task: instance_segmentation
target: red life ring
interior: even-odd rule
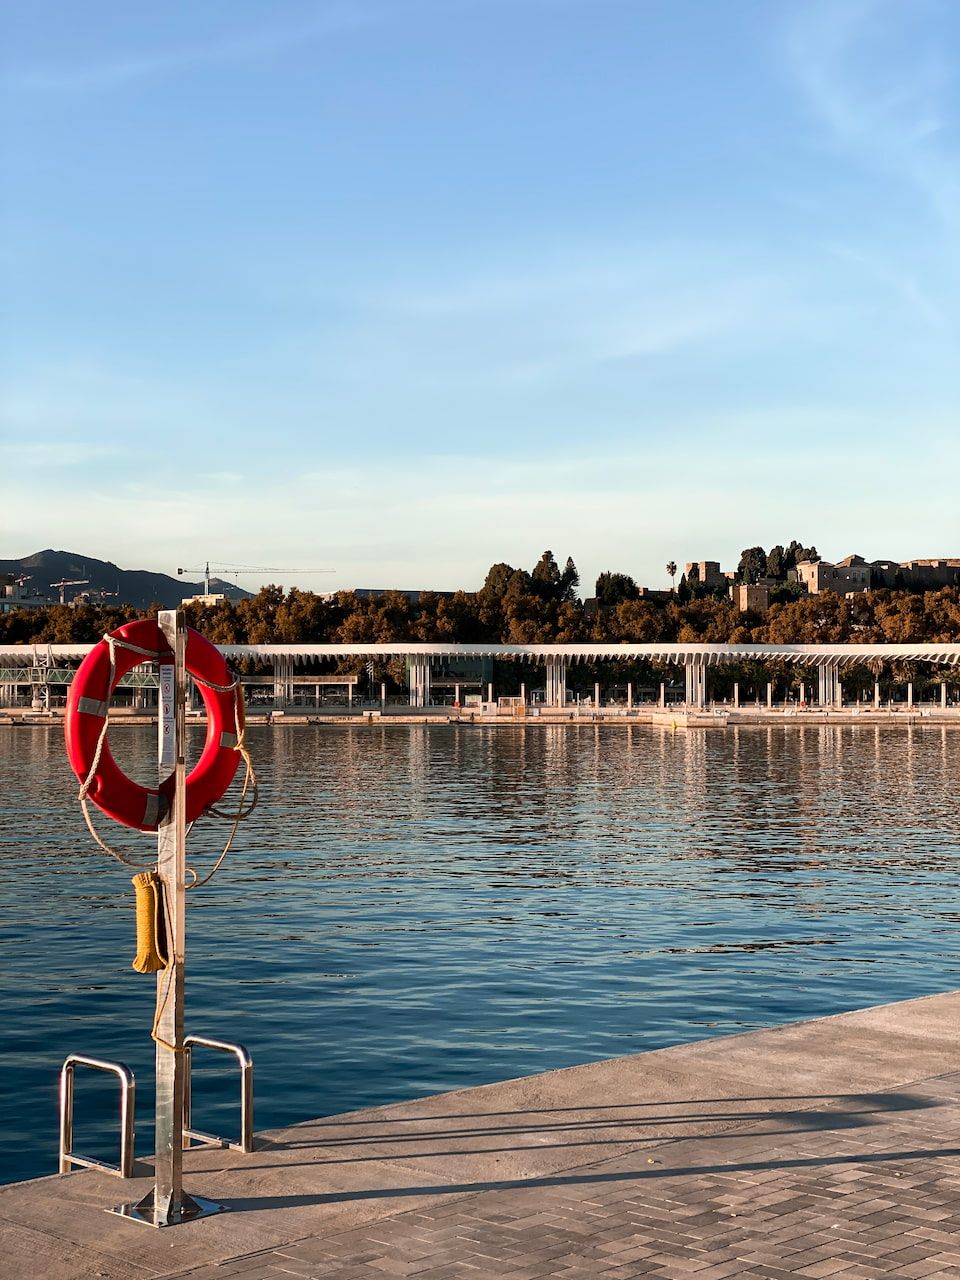
[[[173,655],[155,619],[145,619],[122,625],[103,640],[85,657],[69,690],[65,720],[66,749],[70,763],[80,782],[85,784],[93,767],[112,692],[123,675],[145,660],[144,649],[162,664],[172,663]],[[241,758],[236,745],[244,724],[243,704],[238,684],[218,649],[195,630],[186,629],[186,669],[197,682],[207,713],[207,733],[201,757],[186,779],[186,822],[193,822],[221,799],[234,777]],[[110,818],[141,831],[156,831],[170,804],[175,786],[173,773],[156,790],[144,787],[127,776],[117,765],[104,738],[99,759],[86,795]],[[111,640],[115,641],[113,678],[111,683]]]

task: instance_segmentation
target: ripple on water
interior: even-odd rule
[[[250,729],[264,796],[221,876],[189,900],[188,1029],[247,1043],[256,1058],[258,1127],[960,986],[955,892],[960,826],[955,804],[960,735],[947,728],[812,727],[673,734],[646,727],[427,728],[388,726]],[[31,729],[0,734],[0,983],[0,1180],[50,1173],[55,1165],[57,1071],[67,1051],[124,1059],[138,1074],[141,1149],[150,1147],[153,982],[130,971],[134,927],[129,870],[104,858],[82,828],[59,732]],[[224,1131],[235,1125],[236,1082],[220,1063],[197,1057],[197,1122]],[[109,1157],[100,1128],[115,1105],[109,1082],[78,1078],[78,1147]],[[155,746],[151,730],[115,729],[126,766],[148,777]],[[200,824],[190,845],[199,864],[216,839]],[[135,834],[111,826],[111,837],[130,851],[146,847]]]

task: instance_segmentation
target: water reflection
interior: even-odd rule
[[[189,1029],[245,1041],[257,1057],[258,1123],[263,1126],[700,1037],[704,1034],[770,1024],[960,985],[954,888],[960,829],[955,803],[960,734],[946,727],[817,726],[686,732],[644,726],[408,727],[253,728],[249,735],[263,781],[263,799],[220,878],[189,900]],[[0,1177],[20,1177],[53,1169],[56,1071],[70,1049],[121,1058],[137,1070],[144,1117],[149,1113],[151,982],[129,970],[134,928],[128,869],[110,862],[91,844],[76,810],[76,788],[56,730],[16,729],[0,735],[0,922],[4,1016],[0,1026]],[[205,1127],[233,1125],[234,1080],[200,1078],[198,1121]],[[149,773],[154,747],[150,731],[122,728],[117,754]],[[216,852],[216,833],[199,825],[191,859],[203,868]],[[111,826],[111,838],[129,850],[144,849],[143,837]],[[97,1147],[80,1125],[77,1143]]]

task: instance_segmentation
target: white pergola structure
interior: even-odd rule
[[[402,642],[386,644],[228,645],[218,646],[229,660],[248,658],[270,665],[274,673],[274,697],[278,707],[292,702],[294,670],[299,666],[320,661],[404,659],[408,663],[410,706],[423,707],[430,705],[431,673],[435,662],[454,659],[496,659],[522,661],[545,670],[545,706],[559,708],[566,705],[567,674],[572,665],[627,661],[657,662],[684,668],[686,705],[700,709],[707,704],[707,669],[725,663],[743,661],[778,661],[817,671],[816,705],[834,708],[841,698],[840,675],[845,668],[878,662],[917,661],[953,667],[960,666],[960,644],[846,644],[812,645],[723,644],[475,644]],[[94,647],[88,644],[0,646],[0,703],[10,705],[18,685],[51,682],[68,683],[73,671],[67,664],[80,661]],[[43,679],[32,673],[46,671]],[[875,701],[880,697],[875,684]]]
[[[833,708],[840,698],[840,673],[844,668],[877,662],[922,661],[939,665],[960,666],[960,644],[847,644],[825,645],[697,644],[555,644],[533,645],[502,644],[404,643],[385,644],[277,646],[220,646],[228,658],[254,657],[266,662],[298,663],[354,657],[368,659],[404,658],[409,666],[410,704],[419,708],[430,704],[431,672],[434,663],[446,659],[502,659],[523,661],[545,669],[545,706],[562,707],[566,704],[567,673],[573,664],[624,661],[661,662],[683,668],[685,676],[685,702],[690,707],[704,708],[707,700],[707,668],[723,663],[742,661],[780,661],[817,670],[817,705]]]

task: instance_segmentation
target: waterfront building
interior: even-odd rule
[[[947,586],[960,585],[960,558],[934,558],[912,560],[898,563],[890,580],[877,581],[875,585],[906,588],[916,590],[934,590]],[[877,577],[877,565],[873,569]]]
[[[27,609],[48,608],[54,603],[51,599],[26,586],[28,578],[16,578],[12,575],[6,575],[0,581],[0,614],[7,614],[19,609]]]
[[[741,612],[751,611],[762,614],[768,612],[770,601],[770,586],[766,584],[733,584],[730,588],[730,594],[731,598]]]
[[[943,557],[899,562],[889,559],[880,559],[869,562],[855,553],[844,558],[834,564],[825,560],[800,562],[790,575],[805,585],[809,594],[831,591],[844,595],[880,588],[922,591],[960,585],[960,559]]]
[[[203,593],[181,599],[181,605],[184,606],[195,604],[205,608],[214,607],[229,600],[227,595],[222,593]]]
[[[872,584],[872,570],[870,565],[859,555],[850,555],[835,564],[824,560],[813,561],[809,560],[801,561],[792,572],[796,580],[805,586],[809,594],[814,595],[827,591],[843,595],[868,591]]]
[[[684,573],[687,583],[698,583],[705,588],[725,588],[735,579],[735,574],[730,571],[722,571],[719,562],[702,560],[698,562],[687,562],[684,567]]]

